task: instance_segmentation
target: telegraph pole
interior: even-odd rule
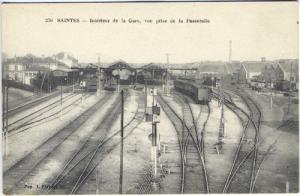
[[[72,80],[73,92],[74,94],[75,89],[74,76],[74,70],[72,73]]]
[[[119,77],[117,79],[117,92],[121,91],[120,90],[120,78],[119,80],[120,74]]]
[[[121,143],[120,160],[120,169],[119,186],[119,194],[122,194],[123,178],[123,159],[124,137],[124,123],[123,125],[124,121],[124,92],[122,89],[121,94]]]
[[[147,103],[147,79],[145,79],[145,111],[146,113]]]
[[[121,91],[120,90],[120,73],[121,69],[118,69],[117,82],[117,92]]]
[[[100,64],[101,59],[101,55],[100,57],[101,53],[97,53],[98,55],[98,83],[97,96],[101,95],[100,94],[101,83],[100,78],[100,73],[101,75],[100,71],[101,63]]]
[[[7,153],[5,153],[5,157],[7,157],[9,153],[8,144],[8,104],[9,88],[8,83],[7,81],[6,90],[6,127],[5,142],[5,150],[6,148],[5,152]]]
[[[290,104],[291,100],[291,79],[292,69],[292,65],[291,63],[290,70],[290,76],[289,81],[290,79],[289,90],[288,105],[288,109],[287,113],[289,114],[290,110],[290,106],[291,102]]]
[[[63,99],[62,94],[62,77],[60,80],[61,86],[60,84],[61,88],[61,94],[60,92],[61,96],[61,101],[60,99],[61,107],[61,113],[60,111],[61,114],[60,115],[61,119],[63,114],[62,109],[62,103]]]
[[[223,76],[221,76],[221,91],[220,89],[221,93],[220,101],[221,103],[221,117],[219,137],[220,142],[221,142],[223,137],[224,137],[224,99],[223,84]]]
[[[48,68],[49,68],[48,75],[48,82],[47,80],[48,86],[48,93],[50,93],[50,63],[49,61]]]
[[[221,113],[222,119],[221,117],[222,125],[222,129],[221,136],[223,139],[224,135],[224,127],[225,129],[224,124],[225,124],[224,121],[224,98],[225,100],[224,95],[223,80],[223,75],[221,75],[221,91],[222,95],[221,108]]]
[[[5,155],[5,129],[6,131],[5,124],[6,114],[4,109],[5,107],[6,90],[5,87],[6,89],[5,85],[5,81],[6,80],[2,79],[2,95],[3,99],[2,104],[3,111],[2,112],[3,116],[2,114],[2,130],[3,128],[2,133],[2,145],[3,155]],[[3,69],[2,72],[3,74]]]
[[[168,96],[169,94],[169,58],[170,54],[168,53],[166,53],[167,67],[166,83],[167,93]]]
[[[5,120],[5,125],[4,127],[3,125],[4,146],[3,144],[4,150],[3,148],[4,152],[4,158],[7,158],[8,152],[8,90],[9,92],[8,83],[8,77],[7,80],[3,83],[5,83],[4,86],[4,98],[3,102],[5,102],[6,106],[6,111],[5,116],[3,120]],[[3,124],[4,125],[4,121]]]

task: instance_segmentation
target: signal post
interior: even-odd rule
[[[150,88],[150,96],[153,96],[152,107],[147,107],[146,110],[146,122],[151,122],[152,126],[152,132],[151,136],[152,140],[151,157],[151,161],[153,162],[153,175],[155,179],[157,176],[157,166],[158,160],[157,162],[158,157],[157,155],[159,150],[160,150],[159,131],[157,128],[157,123],[159,123],[159,119],[158,117],[160,114],[160,107],[159,107],[156,105],[154,105],[155,96],[157,95],[157,89],[152,88],[151,90]]]

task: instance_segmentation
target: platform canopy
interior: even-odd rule
[[[53,70],[53,75],[58,77],[63,76],[68,76],[68,73],[75,72],[79,71],[75,69],[55,69],[57,70]]]
[[[145,78],[161,78],[161,77],[166,75],[167,70],[161,66],[157,64],[153,63],[148,63],[150,64],[147,64],[143,66],[142,67],[140,73],[139,71],[139,75],[144,75]]]
[[[111,65],[107,68],[112,70],[117,69],[127,69],[132,71],[135,69],[133,68],[132,68],[129,64],[124,61],[120,60],[120,61],[115,62],[111,64]]]
[[[105,71],[108,76],[110,76],[118,78],[122,80],[129,80],[134,74],[135,76],[135,69],[131,67],[128,63],[125,62],[120,60],[120,61],[115,62],[110,65]]]

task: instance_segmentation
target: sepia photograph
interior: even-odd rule
[[[125,2],[69,3],[2,3],[1,9],[2,143],[2,186],[4,195],[143,194],[170,194],[299,193],[299,68],[298,5],[297,1],[257,2]]]

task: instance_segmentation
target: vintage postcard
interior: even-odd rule
[[[299,193],[299,117],[298,6],[297,1],[282,2],[153,2],[67,3],[5,3],[1,5],[2,109],[2,152],[3,194],[35,194],[39,195],[56,194],[172,194],[239,193]]]

